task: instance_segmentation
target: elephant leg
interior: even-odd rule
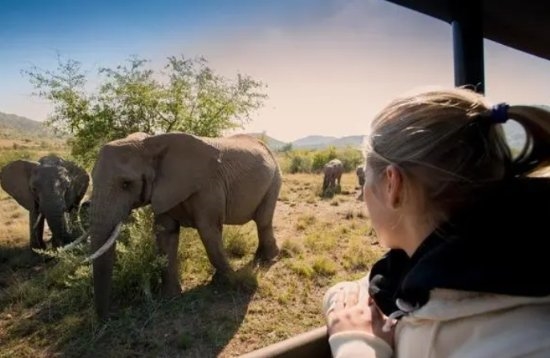
[[[272,260],[279,255],[279,249],[277,245],[276,240],[274,236],[272,221],[264,223],[256,223],[258,232],[259,242],[258,248],[255,254],[255,260],[261,260],[267,262]]]
[[[360,192],[357,197],[356,199],[360,201],[364,200],[363,199],[363,187],[361,187]]]
[[[46,246],[43,240],[44,221],[44,217],[42,214],[39,219],[40,212],[37,209],[29,211],[30,238],[30,247],[33,249],[46,249]]]
[[[51,222],[51,218],[47,218],[48,226],[49,226],[52,233],[51,241],[53,249],[54,248],[59,248],[64,246],[65,242],[64,238],[60,234],[56,235],[56,233],[54,229],[55,227],[55,222]],[[65,217],[63,215],[60,220],[65,221]]]
[[[216,275],[228,275],[233,271],[226,256],[223,248],[222,235],[222,224],[216,224],[209,222],[198,223],[197,227],[199,235],[204,246],[209,260],[216,270]]]
[[[274,186],[263,199],[261,204],[258,208],[254,219],[256,223],[258,233],[259,241],[258,247],[254,258],[269,262],[279,254],[279,250],[273,230],[273,219],[279,191],[278,187]]]
[[[157,246],[160,254],[167,256],[168,263],[167,267],[163,270],[162,277],[162,294],[165,296],[175,296],[181,293],[181,288],[179,278],[179,267],[177,257],[179,238],[180,226],[178,222],[166,214],[155,216],[155,229]]]

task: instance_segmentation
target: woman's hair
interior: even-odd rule
[[[366,147],[366,162],[375,175],[380,175],[389,164],[395,165],[405,177],[405,196],[420,194],[424,211],[438,222],[447,219],[453,210],[459,208],[474,197],[474,191],[506,178],[524,176],[550,163],[550,112],[540,107],[526,106],[510,106],[507,111],[507,117],[520,123],[526,131],[526,146],[514,157],[506,141],[502,126],[496,118],[491,106],[482,95],[464,88],[432,90],[399,98],[393,101],[377,115],[372,124]]]

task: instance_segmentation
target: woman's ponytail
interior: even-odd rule
[[[509,106],[508,114],[509,118],[521,124],[526,133],[526,140],[525,145],[518,155],[514,157],[510,168],[512,176],[525,176],[550,164],[550,110],[535,106],[518,106]]]

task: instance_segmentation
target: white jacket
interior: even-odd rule
[[[550,358],[550,296],[539,298],[510,296],[440,289],[431,290],[430,300],[422,307],[405,315],[395,326],[395,351],[381,339],[359,331],[337,333],[328,338],[334,358],[377,357],[422,358],[495,357],[502,358],[515,357]],[[332,287],[325,295],[323,304],[325,315],[333,302],[334,295],[343,285],[346,290],[359,290],[360,301],[368,292],[368,277],[354,282],[343,282]]]

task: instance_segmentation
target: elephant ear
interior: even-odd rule
[[[34,199],[30,187],[30,180],[33,170],[39,165],[36,163],[23,160],[16,160],[4,166],[0,175],[0,184],[3,190],[13,197],[19,204],[29,211],[34,208]]]
[[[70,182],[69,190],[67,190],[65,199],[67,204],[68,205],[76,209],[84,196],[88,188],[89,184],[89,176],[87,172],[82,168],[75,163],[70,161],[63,161],[63,165],[66,169],[68,173]]]
[[[155,166],[155,178],[152,189],[151,198],[151,204],[155,213],[159,214],[168,211],[179,203],[184,201],[201,188],[212,177],[216,175],[218,166],[221,161],[221,153],[217,148],[198,137],[184,133],[168,133],[145,138],[143,141],[146,151],[150,154]]]

